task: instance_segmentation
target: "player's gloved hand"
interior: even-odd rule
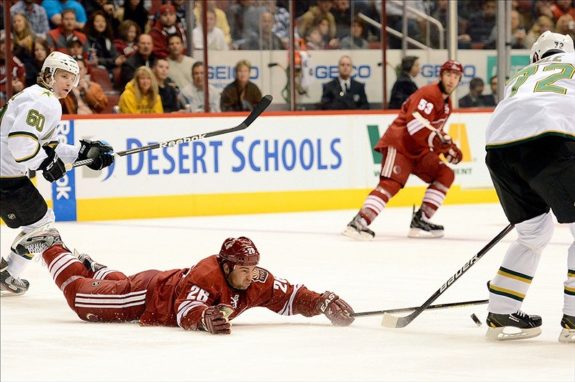
[[[100,170],[111,165],[114,161],[113,148],[108,144],[106,142],[100,141],[80,140],[81,146],[77,159],[77,161],[92,158],[95,160],[92,163],[87,165],[90,168],[94,170]]]
[[[327,291],[322,294],[317,306],[320,312],[326,315],[327,318],[331,321],[333,325],[340,326],[349,326],[355,319],[350,315],[354,312],[350,305],[334,293],[329,291]]]
[[[231,326],[229,322],[225,316],[224,312],[217,307],[213,306],[209,307],[202,312],[202,317],[200,322],[202,328],[210,333],[215,334],[231,334]]]
[[[438,152],[438,154],[447,152],[453,143],[451,138],[449,135],[445,134],[440,131],[432,131],[428,138],[428,144],[430,151]]]
[[[61,178],[65,175],[66,171],[65,165],[55,152],[55,148],[49,145],[45,145],[43,148],[48,156],[40,165],[38,170],[42,170],[43,177],[50,182],[53,182]]]
[[[447,161],[452,164],[457,164],[461,162],[463,155],[461,150],[454,144],[452,144],[452,145],[449,149],[444,155]]]

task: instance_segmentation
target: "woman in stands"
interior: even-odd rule
[[[163,109],[162,105],[157,81],[151,69],[145,66],[141,66],[136,71],[134,77],[126,86],[124,92],[120,95],[119,107],[121,113],[143,114],[156,113],[163,113]]]
[[[90,50],[88,54],[90,62],[97,62],[97,66],[102,66],[110,71],[119,66],[126,60],[125,56],[118,53],[113,43],[113,34],[112,29],[106,18],[106,14],[102,11],[95,11],[90,17],[89,21],[85,24],[84,31],[88,38],[88,43]]]

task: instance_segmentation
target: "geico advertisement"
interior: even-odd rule
[[[246,130],[210,138],[142,152],[117,158],[114,165],[98,173],[85,167],[75,169],[75,185],[66,180],[66,189],[72,188],[75,198],[97,198],[101,197],[272,191],[369,188],[377,183],[382,155],[372,149],[395,116],[387,114],[380,115],[260,117]],[[234,126],[242,120],[235,118],[175,118],[165,119],[102,120],[75,120],[68,129],[78,139],[105,139],[113,145],[116,151],[128,150],[167,140]],[[463,159],[460,164],[452,166],[456,174],[455,184],[465,187],[491,188],[491,183],[484,161],[484,133],[489,113],[453,114],[444,127],[463,151]],[[407,186],[423,184],[413,175]]]

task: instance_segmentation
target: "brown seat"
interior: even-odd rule
[[[113,90],[113,85],[110,79],[108,71],[102,67],[98,67],[92,66],[90,69],[90,76],[91,80],[98,83],[103,88],[104,92],[108,92]]]

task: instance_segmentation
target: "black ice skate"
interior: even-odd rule
[[[444,236],[444,227],[441,225],[434,224],[427,220],[423,215],[423,214],[420,208],[416,213],[414,209],[410,226],[410,230],[407,237],[414,238],[440,238]]]
[[[85,267],[89,270],[93,272],[97,272],[102,269],[108,267],[95,261],[87,254],[79,253],[75,248],[74,250],[74,256],[76,256],[80,262],[82,262]]]
[[[2,257],[0,267],[0,288],[2,296],[16,295],[20,295],[25,293],[29,288],[29,282],[26,280],[13,277],[8,271],[8,262]]]
[[[540,316],[536,315],[529,315],[521,311],[509,314],[501,314],[489,313],[486,320],[488,328],[486,335],[488,339],[502,341],[506,340],[523,339],[535,337],[541,334],[541,330],[542,320]]]
[[[347,226],[343,234],[344,235],[353,239],[360,240],[372,240],[375,235],[374,231],[370,230],[367,224],[363,218],[358,214],[357,214]]]
[[[564,315],[561,321],[562,330],[559,337],[559,342],[564,343],[575,343],[575,316]]]

